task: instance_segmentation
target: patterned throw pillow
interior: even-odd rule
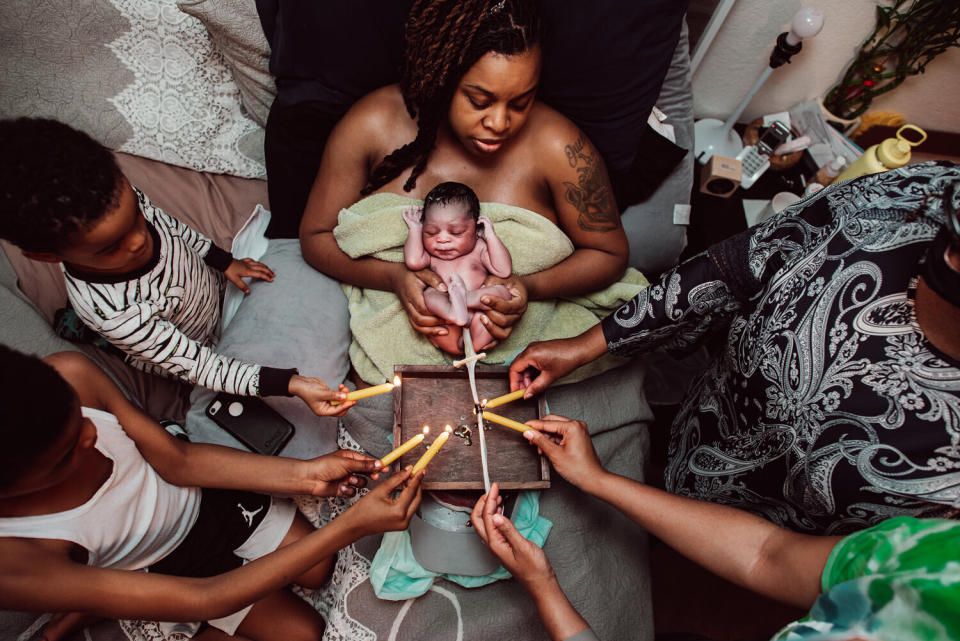
[[[65,3],[48,1],[0,4],[0,117],[35,116],[55,118],[83,130],[110,148],[196,170],[248,177],[264,177],[263,130],[242,108],[240,92],[222,53],[216,47],[202,22],[178,9],[176,0],[75,0]]]

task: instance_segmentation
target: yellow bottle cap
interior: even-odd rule
[[[881,142],[877,150],[877,156],[881,163],[888,169],[898,168],[906,164],[910,159],[911,155],[909,143],[903,139],[893,138],[889,138]]]

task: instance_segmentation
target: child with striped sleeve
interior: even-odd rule
[[[269,267],[249,258],[237,259],[198,232],[160,210],[123,176],[111,152],[87,135],[55,120],[22,118],[0,122],[0,236],[16,245],[29,259],[62,264],[69,301],[82,321],[125,354],[128,364],[147,372],[180,379],[218,391],[251,396],[287,395],[300,397],[316,415],[342,415],[354,404],[345,400],[346,387],[334,390],[318,379],[302,376],[295,370],[262,366],[218,354],[214,349],[220,324],[222,296],[228,280],[246,293],[245,276],[272,282],[274,274]]]

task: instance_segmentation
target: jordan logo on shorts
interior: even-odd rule
[[[253,525],[253,519],[263,508],[262,504],[256,511],[250,511],[243,507],[239,502],[237,505],[241,510],[241,514],[245,521],[248,527]]]

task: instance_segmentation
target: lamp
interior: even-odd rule
[[[791,22],[790,31],[779,34],[774,50],[771,52],[769,65],[764,71],[725,122],[710,118],[698,120],[694,125],[695,139],[695,157],[699,163],[706,164],[712,155],[716,154],[734,158],[743,148],[741,137],[732,129],[735,123],[762,85],[777,67],[790,62],[790,58],[802,49],[802,39],[812,37],[818,34],[822,28],[824,20],[823,14],[818,10],[810,8],[803,8],[796,13]]]

